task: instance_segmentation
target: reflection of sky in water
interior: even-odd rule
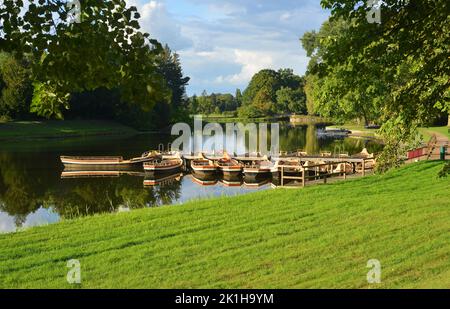
[[[52,210],[51,208],[47,209],[41,207],[33,213],[29,214],[26,218],[25,222],[23,224],[19,229],[26,229],[27,227],[38,226],[53,223],[59,221],[59,215]],[[0,211],[0,233],[13,232],[17,230],[13,217],[5,213]]]

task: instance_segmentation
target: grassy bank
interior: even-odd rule
[[[367,137],[373,138],[378,137],[379,137],[378,130],[379,129],[368,129],[363,125],[349,124],[345,124],[343,125],[337,125],[326,127],[329,128],[334,129],[338,129],[343,128],[352,131],[352,134],[356,136]]]
[[[421,133],[425,142],[429,141],[433,134],[437,134],[439,135],[446,136],[449,140],[450,138],[450,134],[449,127],[445,126],[441,126],[443,127],[433,127],[423,128],[419,128],[419,133]]]
[[[273,190],[236,197],[217,199],[166,207],[90,217],[32,229],[14,234],[0,235],[0,288],[13,287],[72,288],[66,281],[68,259],[77,259],[81,262],[82,287],[171,288],[205,287],[214,288],[364,288],[450,287],[450,244],[448,237],[450,218],[450,179],[439,179],[435,176],[444,163],[436,162],[420,162],[388,173],[349,181],[294,190]],[[379,259],[382,269],[381,284],[368,285],[366,275],[369,270],[366,266],[369,259]]]
[[[115,122],[94,120],[90,121],[72,120],[66,120],[64,121],[30,121],[12,122],[0,123],[0,140],[9,140],[41,138],[77,137],[80,136],[107,135],[134,134],[138,132],[131,128]]]

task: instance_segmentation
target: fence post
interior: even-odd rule
[[[302,187],[305,187],[305,170],[302,166]]]

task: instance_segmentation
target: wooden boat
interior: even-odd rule
[[[235,176],[239,176],[241,174],[242,170],[242,165],[237,161],[231,158],[222,158],[217,161],[217,165],[220,171],[225,175]]]
[[[280,159],[276,161],[274,166],[271,170],[273,178],[274,177],[278,177],[280,176],[282,167],[283,167],[283,171],[285,175],[296,175],[298,174],[301,167],[301,164],[299,160],[291,159]]]
[[[183,160],[180,158],[175,158],[173,159],[157,160],[144,163],[144,168],[145,172],[150,173],[158,174],[169,173],[173,173],[180,170],[183,165]]]
[[[67,167],[82,166],[95,166],[112,167],[116,167],[120,166],[125,167],[139,166],[141,167],[144,162],[152,161],[159,157],[159,154],[155,152],[145,152],[141,157],[133,158],[128,160],[124,160],[122,156],[61,156],[60,159],[63,164]]]
[[[260,178],[265,177],[270,175],[274,166],[274,165],[271,161],[267,160],[263,161],[261,161],[255,162],[250,165],[244,166],[243,171],[244,174],[246,178]]]
[[[191,161],[191,168],[195,174],[202,176],[207,175],[215,175],[217,171],[218,168],[214,161],[206,159],[207,158],[202,158],[200,159],[195,159]]]
[[[242,164],[241,164],[236,160],[231,157],[227,152],[224,152],[223,157],[216,159],[209,159],[215,163],[218,169],[223,175],[232,177],[236,176],[236,177],[241,175],[242,171]]]

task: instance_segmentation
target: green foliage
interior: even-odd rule
[[[294,90],[291,88],[286,87],[282,87],[281,89],[276,92],[277,100],[277,105],[278,111],[285,113],[292,112],[298,114],[307,114],[306,104],[306,100],[304,90],[300,88]]]
[[[275,114],[290,113],[306,113],[304,89],[304,79],[294,74],[292,69],[281,69],[277,71],[265,69],[255,74],[244,92],[242,99],[242,105],[239,109],[239,113],[240,117],[250,118],[267,116]]]
[[[332,15],[318,33],[314,32],[306,33],[302,39],[303,46],[311,58],[308,74],[316,74],[318,78],[308,93],[316,111],[325,116],[330,116],[343,121],[355,118],[363,119],[365,123],[379,122],[384,124],[383,131],[388,144],[381,160],[392,166],[400,154],[393,146],[405,150],[404,145],[414,140],[415,126],[431,123],[433,119],[448,112],[450,108],[450,68],[448,64],[448,34],[450,30],[449,2],[445,0],[405,1],[388,0],[381,3],[382,24],[369,24],[366,19],[368,8],[355,0],[322,0],[322,6],[327,9],[331,9]]]
[[[66,94],[69,93],[94,90],[103,87],[110,89],[119,88],[123,101],[149,111],[159,101],[166,100],[170,95],[163,77],[159,73],[155,61],[162,51],[162,47],[157,41],[150,39],[148,34],[139,32],[138,14],[135,7],[126,8],[126,2],[122,0],[110,0],[106,1],[88,0],[82,2],[81,23],[71,23],[66,1],[30,0],[29,6],[25,7],[23,1],[5,0],[0,10],[0,30],[2,34],[0,41],[2,48],[7,51],[15,51],[18,55],[27,54],[33,59],[32,66],[33,79],[46,85],[34,96],[43,100],[34,100],[33,110],[48,117],[62,115],[61,109],[66,108]],[[25,14],[18,14],[23,9]],[[41,92],[50,91],[45,95]],[[51,99],[55,94],[57,99]],[[39,104],[46,105],[38,108]]]
[[[258,104],[261,104],[261,99],[266,100],[265,104],[269,104],[274,105],[276,101],[276,91],[281,88],[281,83],[280,76],[277,72],[273,70],[265,69],[255,74],[252,78],[248,86],[244,92],[242,101],[244,106],[254,104],[254,100],[258,97],[259,101]],[[265,94],[258,94],[262,92]]]
[[[209,96],[206,91],[206,90],[202,92],[200,98],[195,95],[189,99],[189,109],[191,114],[202,114],[206,115],[215,114],[221,114],[232,111],[236,110],[239,104],[235,97],[231,94],[211,93]]]
[[[0,53],[0,116],[7,118],[23,118],[29,113],[32,91],[32,87],[29,67],[28,64],[25,60],[20,61],[14,58],[11,54],[5,53]]]
[[[50,83],[41,83],[35,82],[33,95],[30,111],[48,119],[50,118],[63,119],[63,113],[61,108],[68,109],[69,105],[70,93],[63,94],[59,93],[55,86]]]

